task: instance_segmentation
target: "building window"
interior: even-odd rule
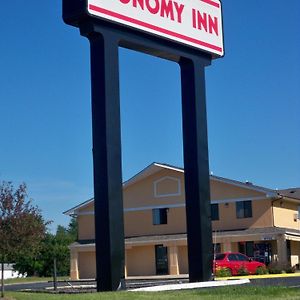
[[[236,214],[237,218],[251,218],[252,216],[252,202],[250,201],[239,201],[241,202],[236,202]]]
[[[239,242],[238,245],[238,251],[243,254],[247,255],[249,257],[254,257],[254,242],[252,241],[249,241],[245,242]]]
[[[219,220],[219,208],[218,204],[211,204],[211,219],[212,221],[217,220]]]
[[[167,213],[168,209],[166,208],[162,208],[158,209],[153,209],[152,212],[153,221],[153,225],[156,225],[167,224]]]

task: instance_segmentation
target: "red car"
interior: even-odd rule
[[[213,265],[214,273],[219,268],[226,268],[231,274],[232,275],[237,275],[241,274],[241,270],[245,270],[250,274],[256,274],[257,270],[261,268],[265,269],[266,268],[265,264],[261,263],[262,262],[255,261],[243,254],[236,252],[224,252],[226,253],[222,253],[216,254],[215,260],[213,261]]]

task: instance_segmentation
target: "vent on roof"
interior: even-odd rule
[[[291,190],[290,193],[292,193],[292,194],[296,192],[293,190]]]
[[[245,183],[249,185],[253,185],[253,183],[247,180]]]

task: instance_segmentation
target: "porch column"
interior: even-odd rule
[[[279,235],[277,239],[277,254],[278,264],[281,266],[283,266],[288,263],[287,250],[287,244],[285,235]]]
[[[128,261],[127,254],[128,250],[129,249],[125,248],[125,259],[124,274],[126,279],[128,275],[127,269],[127,265]]]
[[[170,246],[168,247],[168,251],[169,269],[169,274],[172,275],[179,275],[178,255],[178,247],[176,246]]]
[[[77,280],[79,279],[78,262],[78,251],[74,249],[71,249],[70,266],[70,274],[71,280]]]
[[[230,241],[224,241],[222,246],[223,250],[221,251],[226,252],[231,252],[232,250],[232,246]]]

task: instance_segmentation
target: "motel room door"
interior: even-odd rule
[[[168,266],[168,258],[167,247],[165,247],[162,245],[156,245],[155,247],[155,251],[156,269],[156,275],[166,275],[169,273]]]

